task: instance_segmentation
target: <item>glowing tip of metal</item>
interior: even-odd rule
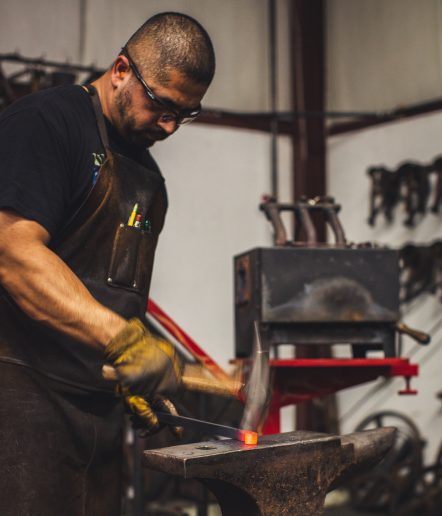
[[[258,435],[256,432],[250,431],[245,431],[243,436],[243,440],[246,445],[257,445],[258,441]]]

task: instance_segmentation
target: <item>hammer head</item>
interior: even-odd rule
[[[270,379],[269,356],[269,350],[263,348],[257,321],[254,321],[254,346],[253,361],[250,373],[245,388],[245,406],[242,419],[240,425],[241,429],[259,431],[265,419],[270,398]]]

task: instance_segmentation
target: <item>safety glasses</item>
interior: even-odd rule
[[[147,84],[141,75],[137,67],[130,56],[126,47],[121,48],[121,54],[127,58],[130,66],[137,80],[140,82],[144,89],[146,94],[151,101],[159,107],[164,109],[164,112],[160,114],[160,119],[164,122],[174,121],[178,125],[183,125],[192,122],[201,112],[201,105],[194,109],[189,109],[177,110],[175,106],[166,100],[157,97],[150,87]]]

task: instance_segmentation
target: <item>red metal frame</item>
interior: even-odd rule
[[[147,312],[181,344],[189,351],[196,360],[200,363],[215,377],[220,380],[231,380],[230,376],[175,322],[150,298],[147,305]]]
[[[346,388],[374,380],[381,376],[386,377],[403,376],[406,382],[406,388],[398,393],[403,394],[416,394],[417,390],[411,390],[409,384],[411,378],[418,375],[418,364],[411,364],[407,358],[388,358],[384,359],[313,359],[271,360],[270,362],[273,391],[268,416],[263,428],[263,434],[280,433],[280,408],[289,405],[296,405],[315,398],[325,396]]]

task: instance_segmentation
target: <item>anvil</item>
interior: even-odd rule
[[[392,428],[380,428],[341,436],[302,431],[263,436],[255,447],[230,439],[181,445],[144,451],[143,465],[170,474],[199,480],[211,490],[218,500],[223,516],[304,516],[320,514],[323,506],[326,493],[357,470],[368,468],[382,458],[394,443],[396,429]]]

